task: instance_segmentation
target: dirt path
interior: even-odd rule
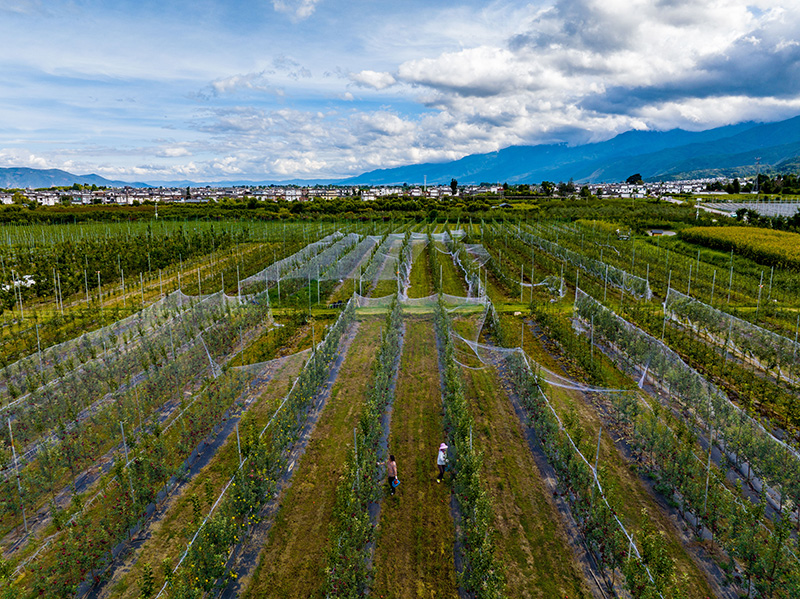
[[[395,496],[386,497],[383,502],[374,559],[372,596],[398,598],[438,598],[458,596],[453,552],[454,542],[454,529],[450,511],[450,489],[447,483],[437,484],[435,461],[437,448],[443,434],[441,423],[441,398],[433,324],[430,319],[408,319],[405,340],[392,417],[389,450],[396,457],[401,484]]]
[[[352,442],[352,436],[369,381],[379,341],[381,320],[375,320],[362,323],[303,456],[296,465],[292,485],[281,499],[281,504],[260,557],[258,566],[250,581],[240,581],[240,589],[246,586],[245,597],[318,597],[324,581],[325,552],[328,547],[328,532],[340,471]]]
[[[577,564],[561,519],[530,451],[520,423],[507,396],[501,387],[494,369],[470,370],[462,367],[466,394],[475,423],[475,442],[483,452],[483,474],[486,485],[492,496],[494,507],[494,523],[499,561],[504,564],[507,582],[507,596],[517,598],[592,597],[593,593],[588,589],[580,568]]]

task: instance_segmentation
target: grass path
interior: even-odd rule
[[[388,451],[396,456],[401,484],[396,495],[383,500],[374,560],[374,580],[370,596],[378,598],[442,598],[458,596],[453,557],[454,528],[450,510],[450,487],[445,483],[437,485],[435,461],[437,449],[443,435],[441,423],[441,398],[433,324],[430,319],[408,319],[392,417]]]
[[[466,295],[466,287],[463,274],[453,261],[452,257],[445,253],[446,247],[444,243],[440,242],[434,242],[434,246],[439,250],[432,248],[429,251],[437,251],[440,268],[440,272],[433,275],[441,278],[442,291],[445,293],[462,297]]]
[[[494,507],[494,525],[499,561],[504,564],[507,583],[507,596],[517,598],[592,597],[569,545],[561,520],[530,451],[519,420],[493,369],[463,370],[466,394],[475,423],[475,441],[483,452],[483,478],[492,496]]]
[[[318,597],[324,581],[325,552],[328,546],[328,529],[334,504],[339,471],[344,463],[371,373],[379,338],[381,321],[373,320],[362,324],[333,388],[332,392],[294,475],[292,484],[281,501],[281,505],[269,534],[269,539],[260,556],[258,567],[247,587],[244,597]]]
[[[414,260],[410,277],[410,287],[408,291],[408,296],[414,298],[426,297],[432,294],[434,290],[430,272],[428,252],[435,250],[426,245],[421,252],[415,252]]]

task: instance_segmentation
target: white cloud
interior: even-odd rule
[[[282,13],[289,15],[293,21],[298,21],[303,20],[311,16],[314,12],[320,0],[273,0],[272,4],[276,11]]]
[[[745,120],[777,120],[800,112],[800,36],[796,31],[800,7],[785,0],[565,0],[426,3],[416,0],[388,5],[361,2],[332,7],[317,0],[279,0],[233,12],[220,0],[200,4],[192,22],[158,17],[119,19],[121,11],[88,13],[86,8],[68,0],[0,0],[0,31],[9,47],[22,46],[30,36],[41,41],[21,58],[0,59],[8,83],[0,88],[0,122],[8,124],[0,139],[0,164],[69,168],[74,172],[97,171],[114,178],[191,176],[207,180],[238,177],[338,176],[418,161],[441,161],[518,144],[600,141],[628,129],[705,128]],[[86,34],[78,37],[62,27],[67,15],[87,20]],[[276,19],[272,9],[289,17]]]
[[[390,74],[386,72],[378,72],[370,70],[365,70],[358,73],[351,73],[349,76],[352,81],[358,85],[366,87],[370,87],[377,90],[381,90],[393,85],[396,83],[395,78]]]
[[[60,168],[45,157],[37,155],[23,149],[0,149],[0,165],[7,167],[22,167],[43,169],[50,168]]]
[[[168,157],[172,158],[190,156],[191,152],[187,148],[183,146],[172,146],[168,147],[164,147],[155,154],[160,157]]]

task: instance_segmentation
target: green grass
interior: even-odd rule
[[[411,284],[408,293],[409,297],[416,298],[430,296],[433,292],[433,284],[430,271],[428,255],[428,251],[436,251],[426,246],[415,258],[411,272],[410,281]]]
[[[280,500],[282,506],[270,531],[268,541],[261,553],[257,570],[250,581],[242,581],[248,587],[243,597],[321,597],[321,589],[324,583],[325,552],[328,547],[328,527],[335,501],[338,475],[352,445],[352,432],[360,413],[375,358],[375,351],[379,344],[380,321],[374,319],[363,323],[349,351],[324,410],[302,457],[296,465],[291,486]]]
[[[374,581],[370,596],[401,599],[423,597],[427,598],[458,597],[453,557],[454,529],[450,511],[450,490],[447,483],[436,484],[436,456],[443,434],[441,423],[441,395],[432,320],[428,319],[408,319],[389,439],[389,452],[395,455],[401,484],[396,495],[385,498],[382,503],[379,535],[374,558]]]

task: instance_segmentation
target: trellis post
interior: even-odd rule
[[[10,416],[8,422],[9,432],[15,469],[16,473],[19,497],[20,497],[20,505],[22,512],[24,525],[26,533],[28,533],[28,529],[25,509],[22,497],[22,491],[20,479],[18,462],[14,444]]]

